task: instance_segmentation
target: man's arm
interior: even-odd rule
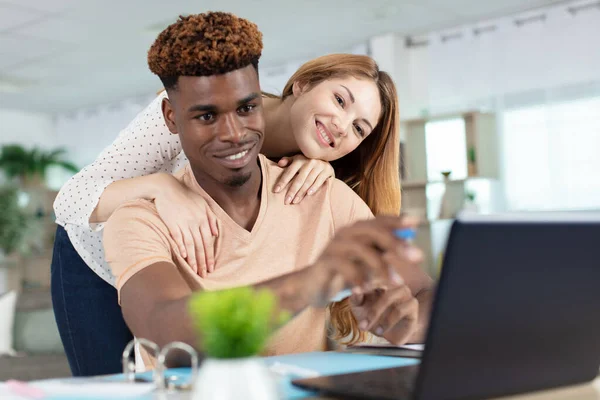
[[[278,297],[280,308],[297,314],[309,306],[325,306],[329,298],[339,290],[356,286],[361,286],[373,279],[384,281],[390,279],[388,265],[378,251],[400,251],[399,242],[391,232],[395,229],[407,227],[401,218],[383,218],[374,220],[360,222],[352,226],[341,230],[329,244],[315,263],[301,270],[255,285],[256,288],[268,288]],[[120,289],[121,304],[126,322],[135,336],[151,340],[162,346],[172,341],[182,341],[196,348],[200,347],[188,313],[188,301],[192,291],[174,264],[170,262],[156,262],[140,270],[130,277]]]
[[[188,312],[188,302],[192,291],[173,263],[160,262],[151,265],[138,272],[125,283],[120,292],[122,309],[125,320],[135,336],[146,338],[155,342],[161,347],[168,343],[175,341],[182,341],[198,349],[200,345],[194,332]],[[255,285],[256,288],[269,288],[279,300],[279,307],[296,314],[313,304],[320,292],[320,288],[325,278],[325,274],[321,273],[318,268],[309,267],[302,270],[289,274]]]
[[[434,290],[434,281],[425,272],[420,266],[415,267],[414,263],[405,263],[399,262],[396,270],[402,278],[415,297],[419,304],[419,311],[417,329],[409,340],[414,343],[420,343],[424,341],[429,322]],[[347,225],[359,220],[372,219],[373,215],[371,211],[364,201],[351,189],[341,181],[333,180],[331,184],[331,208],[334,221],[334,226],[336,229]],[[412,221],[417,225],[415,219],[407,218]]]
[[[104,230],[104,245],[106,258],[116,279],[116,285],[119,292],[119,299],[126,322],[136,337],[145,338],[156,342],[161,346],[172,341],[182,341],[198,348],[187,312],[188,297],[193,293],[186,276],[176,267],[173,261],[176,250],[170,240],[167,228],[152,205],[146,201],[136,201],[122,206],[113,213]],[[296,314],[315,302],[315,296],[319,296],[321,288],[327,281],[323,272],[334,270],[325,268],[317,268],[313,266],[303,270],[262,283],[256,286],[269,288],[278,298],[280,307]]]

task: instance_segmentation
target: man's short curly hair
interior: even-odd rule
[[[178,20],[161,32],[149,50],[148,55],[148,63],[150,70],[160,78],[166,89],[175,88],[179,76],[208,76],[222,74],[246,67],[252,64],[257,69],[263,46],[262,41],[262,34],[254,23],[229,13],[219,12],[208,12],[187,16],[180,16]]]

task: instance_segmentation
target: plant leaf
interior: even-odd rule
[[[217,358],[237,358],[253,356],[260,353],[266,344],[269,337],[290,314],[278,312],[276,299],[271,291],[264,289],[256,291],[250,286],[214,292],[199,292],[193,295],[189,302],[189,312],[201,347],[207,356]]]
[[[59,148],[48,151],[43,151],[37,146],[29,150],[18,144],[3,145],[0,151],[0,169],[4,171],[8,178],[21,177],[29,177],[38,176],[45,178],[48,167],[55,165],[65,169],[70,172],[76,173],[80,170],[77,166],[63,158],[66,153],[65,148]]]
[[[14,187],[4,187],[0,189],[0,247],[5,254],[9,254],[18,249],[23,242],[28,226],[28,219],[24,211],[20,208],[18,199],[19,195],[18,189]]]

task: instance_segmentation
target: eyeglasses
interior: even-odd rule
[[[141,345],[152,352],[153,357],[157,360],[157,366],[152,372],[152,381],[159,390],[191,390],[196,376],[197,376],[199,359],[198,354],[190,345],[182,342],[173,342],[168,344],[161,349],[157,344],[149,340],[142,338],[134,338],[126,346],[122,354],[122,360],[124,380],[131,383],[141,381],[148,382],[148,379],[136,376],[135,349]],[[176,376],[166,377],[164,372],[168,369],[165,364],[169,353],[174,350],[178,350],[183,351],[190,356],[191,370],[190,378],[184,382],[179,382],[181,378]]]

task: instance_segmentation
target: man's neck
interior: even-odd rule
[[[256,163],[256,167],[252,172],[249,180],[241,186],[232,186],[213,180],[200,171],[196,171],[192,165],[191,167],[197,182],[212,199],[239,225],[250,232],[257,218],[260,209],[262,178],[260,162],[257,158]]]

